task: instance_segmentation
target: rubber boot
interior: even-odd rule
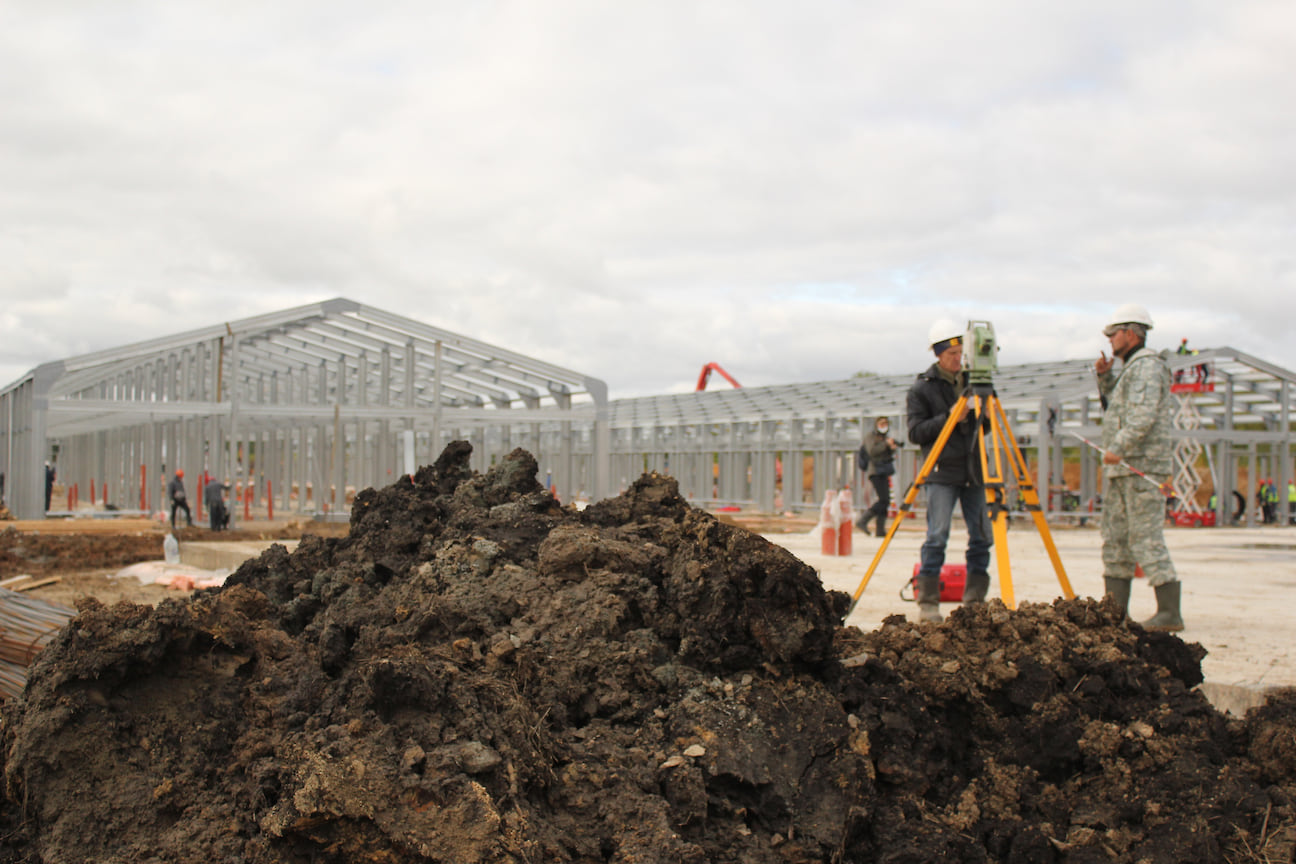
[[[940,623],[944,620],[940,612],[938,603],[918,603],[919,610],[918,619],[920,623]]]
[[[884,537],[886,534],[886,523],[884,515],[879,515],[876,520],[876,537]]]
[[[919,577],[919,587],[917,600],[919,612],[918,617],[919,622],[940,623],[944,620],[939,610],[940,586],[939,575],[929,577]]]
[[[974,572],[968,571],[961,602],[964,607],[979,603],[984,603],[989,589],[990,578],[987,572]]]
[[[1104,577],[1106,596],[1114,598],[1124,617],[1128,617],[1128,609],[1131,592],[1131,580],[1109,577]]]
[[[1175,581],[1156,586],[1154,590],[1157,601],[1158,612],[1151,618],[1141,623],[1146,630],[1160,632],[1179,632],[1185,628],[1180,609],[1181,585],[1180,581]]]

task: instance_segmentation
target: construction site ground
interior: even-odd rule
[[[1204,690],[1218,708],[1238,712],[1261,702],[1268,688],[1296,686],[1291,617],[1296,598],[1296,527],[1265,526],[1253,528],[1166,528],[1166,540],[1182,583],[1182,603],[1186,629],[1180,635],[1185,641],[1200,643],[1208,652],[1202,663]],[[888,615],[915,616],[915,603],[902,599],[925,537],[925,524],[920,516],[905,521],[894,536],[846,623],[867,631],[876,629]],[[884,540],[853,530],[851,556],[824,556],[819,538],[807,529],[789,533],[771,533],[780,526],[776,520],[752,525],[818,571],[825,587],[855,594]],[[1050,603],[1064,594],[1042,538],[1031,522],[1017,521],[1007,534],[1011,581],[1016,603]],[[1102,597],[1101,539],[1095,522],[1085,527],[1050,527],[1049,532],[1073,591],[1079,596]],[[1157,610],[1152,588],[1136,578],[1129,611],[1134,620],[1148,619]],[[947,550],[946,563],[961,563],[968,536],[956,519]],[[997,549],[992,562],[991,598],[1003,596]],[[954,604],[941,604],[946,613]]]
[[[1268,526],[1251,528],[1166,528],[1166,539],[1183,585],[1184,640],[1205,647],[1203,690],[1218,708],[1238,713],[1261,702],[1270,688],[1296,686],[1289,618],[1296,601],[1296,527]],[[174,588],[111,577],[130,563],[159,559],[167,527],[152,520],[98,518],[1,523],[0,532],[11,527],[24,538],[24,560],[3,559],[10,544],[0,544],[0,580],[27,573],[37,580],[58,579],[26,592],[31,596],[71,606],[80,597],[91,596],[108,605],[122,599],[151,604],[178,593]],[[722,519],[748,528],[788,550],[817,571],[825,587],[856,594],[883,540],[852,529],[852,555],[825,556],[812,519],[782,515],[739,512],[718,514]],[[344,536],[348,523],[295,517],[241,521],[235,531],[216,533],[197,527],[179,530],[182,561],[193,566],[232,569],[277,542],[291,549],[303,532],[324,536]],[[925,532],[921,514],[902,522],[846,622],[867,631],[876,629],[888,615],[915,616],[908,586]],[[1008,555],[1015,603],[1049,603],[1064,594],[1041,535],[1030,521],[1016,521],[1008,534]],[[1075,595],[1100,597],[1102,593],[1101,539],[1095,522],[1084,527],[1050,526],[1049,533]],[[1137,621],[1155,613],[1154,591],[1139,578],[1132,593],[1130,614]],[[960,563],[967,536],[956,518],[947,552],[947,563]],[[997,550],[992,565],[991,597],[1003,597]]]
[[[1262,667],[1230,669],[1239,692],[1287,682],[1281,680],[1288,530],[1169,532],[1186,585],[1186,640],[1129,626],[1111,602],[1097,602],[1099,537],[1092,527],[1053,532],[1079,599],[1051,602],[1061,591],[1034,532],[1018,524],[1009,537],[1017,611],[997,601],[950,610],[943,626],[912,623],[913,606],[897,595],[917,556],[922,527],[906,522],[857,606],[847,608],[879,540],[856,534],[853,556],[823,556],[805,520],[742,513],[709,515],[687,505],[673,479],[645,474],[620,496],[579,509],[559,507],[538,480],[536,459],[520,449],[482,475],[470,470],[471,445],[457,441],[410,479],[357,495],[352,524],[242,525],[228,536],[184,528],[181,547],[228,541],[268,549],[237,568],[220,591],[180,591],[178,600],[104,605],[97,595],[123,566],[160,557],[165,528],[147,525],[135,534],[0,530],[0,578],[59,579],[23,592],[76,602],[80,614],[42,649],[20,694],[1,707],[0,861],[240,861],[257,864],[393,861],[805,864],[849,861],[1054,863],[1077,862],[1227,861],[1242,864],[1296,861],[1296,690],[1276,688],[1262,705],[1229,719],[1198,688],[1231,650],[1263,658]],[[1260,647],[1253,616],[1264,613],[1276,641]],[[1223,601],[1243,598],[1234,638]],[[1132,610],[1137,618],[1151,611],[1145,587]]]

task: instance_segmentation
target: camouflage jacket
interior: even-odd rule
[[[1099,391],[1107,401],[1102,428],[1102,441],[1104,449],[1119,456],[1135,468],[1149,474],[1168,476],[1173,467],[1171,432],[1171,378],[1165,354],[1143,347],[1125,360],[1118,376],[1112,369],[1099,377]],[[1104,477],[1126,476],[1132,472],[1120,465],[1104,465]]]

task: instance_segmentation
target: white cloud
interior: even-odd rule
[[[605,378],[615,397],[690,388],[703,362],[718,361],[745,385],[845,377],[859,370],[914,373],[929,361],[921,342],[931,319],[945,312],[995,320],[1007,363],[1091,355],[1104,345],[1096,333],[1111,307],[1134,297],[1151,307],[1163,344],[1232,345],[1293,369],[1296,355],[1286,331],[1296,309],[1292,253],[1296,123],[1286,69],[1296,40],[1296,10],[1281,1],[1042,4],[1017,0],[856,4],[546,2],[186,4],[134,2],[19,5],[0,32],[0,300],[0,382],[52,359],[342,295]]]

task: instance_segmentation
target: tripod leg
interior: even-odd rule
[[[968,396],[965,394],[960,396],[951,410],[950,415],[915,479],[898,508],[897,518],[893,521],[854,594],[847,615],[854,610],[866,588],[891,541],[917,496],[919,489],[925,484],[933,469],[940,454],[947,443],[966,405]]]
[[[1006,483],[1003,468],[1005,452],[1003,442],[1003,431],[998,422],[997,397],[991,392],[979,405],[978,423],[984,418],[989,424],[989,442],[983,425],[980,426],[980,450],[987,503],[995,548],[1001,599],[1010,610],[1016,607],[1007,534]],[[993,447],[993,460],[988,450]]]
[[[1019,489],[1048,553],[1064,596],[1069,600],[1076,596],[1070,584],[1039,502],[1039,498],[1025,460],[1017,446],[1001,404],[996,397],[991,397],[995,421],[998,425],[1000,442],[1007,452],[1018,483]]]
[[[1011,568],[1007,537],[1006,512],[1001,508],[995,515],[992,524],[999,578],[1001,599],[1009,609],[1015,609],[1015,595],[1011,572]]]

